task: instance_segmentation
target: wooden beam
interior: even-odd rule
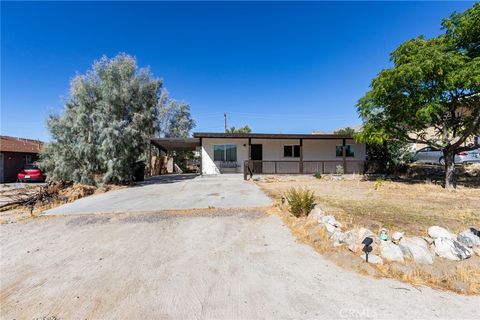
[[[299,165],[300,173],[303,174],[303,140],[304,139],[300,138],[300,163]]]
[[[152,152],[152,144],[150,139],[149,138],[148,149],[148,153],[147,157],[148,165],[148,171],[147,171],[149,176],[153,175],[152,174],[152,170],[151,166],[152,158],[151,156]]]
[[[248,160],[251,160],[251,138],[248,138]]]

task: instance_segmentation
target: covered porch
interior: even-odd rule
[[[362,173],[365,159],[365,145],[354,141],[351,136],[328,134],[265,134],[243,133],[195,133],[194,137],[201,138],[203,174],[221,174],[224,167],[237,167],[237,172],[243,173],[245,179],[258,174],[311,174],[318,173],[322,174],[339,173]]]

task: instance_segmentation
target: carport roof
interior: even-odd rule
[[[195,151],[197,147],[201,147],[200,138],[152,138],[151,143],[161,149],[167,151]]]

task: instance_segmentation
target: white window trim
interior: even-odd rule
[[[299,146],[301,149],[300,144],[284,144],[282,148],[282,158],[285,159],[300,159],[300,156],[296,157],[294,155],[294,146]],[[292,147],[292,155],[291,157],[285,156],[284,149],[286,147]]]

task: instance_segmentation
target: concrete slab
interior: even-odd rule
[[[271,204],[271,200],[252,182],[243,180],[243,175],[234,174],[230,175],[206,176],[187,175],[171,175],[152,178],[134,187],[109,192],[84,198],[68,204],[46,211],[45,215],[84,214],[126,212],[150,212],[173,209],[190,209],[214,207],[219,208],[242,208],[267,206]]]
[[[0,303],[1,319],[253,319],[478,319],[480,296],[463,296],[426,287],[418,287],[388,279],[376,279],[343,270],[317,253],[309,246],[299,243],[277,216],[265,216],[261,212],[220,209],[212,211],[213,215],[164,214],[156,213],[38,218],[31,222],[0,225]]]

